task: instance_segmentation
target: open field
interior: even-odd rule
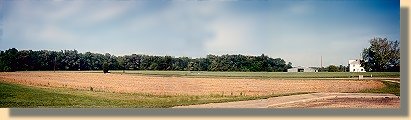
[[[183,77],[181,76],[190,77],[223,77],[246,78],[355,78],[359,76],[357,75],[363,75],[364,77],[385,78],[399,78],[401,73],[397,72],[366,72],[362,73],[354,72],[219,72],[197,71],[146,71],[130,70],[126,70],[125,73],[128,74],[150,75],[155,76],[170,76]],[[110,72],[114,73],[123,73],[123,71],[121,70],[115,70]],[[100,71],[93,71],[96,72],[102,72]]]
[[[383,82],[380,80],[367,79],[363,80],[343,79],[320,79],[322,80],[291,78],[287,79],[275,78],[264,79],[254,78],[246,78],[215,76],[189,77],[177,77],[173,75],[168,76],[139,74],[117,74],[121,71],[115,71],[116,74],[104,74],[93,71],[78,72],[76,71],[54,72],[48,71],[36,71],[34,72],[0,72],[0,92],[1,96],[0,103],[0,107],[128,107],[159,108],[200,104],[265,99],[273,97],[317,92],[320,93],[362,92],[369,93],[386,93],[399,94],[399,83]],[[396,102],[396,100],[390,102]]]
[[[382,82],[375,80],[308,80],[290,79],[284,80],[278,79],[276,80],[244,79],[200,78],[172,77],[163,77],[143,76],[123,74],[82,73],[72,72],[9,72],[7,73],[0,73],[0,79],[4,80],[8,82],[37,86],[59,87],[86,90],[110,92],[129,93],[146,93],[160,95],[208,95],[212,94],[223,95],[262,95],[279,94],[301,92],[355,92],[367,89],[381,88],[384,86]]]

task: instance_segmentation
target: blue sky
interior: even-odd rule
[[[233,0],[216,0],[212,1],[200,0],[89,0],[52,0],[32,1],[22,0],[10,1],[1,1],[1,23],[2,33],[0,41],[0,50],[5,50],[10,48],[40,50],[50,50],[75,49],[82,52],[110,53],[116,55],[137,54],[183,56],[194,57],[204,57],[208,54],[223,55],[221,54],[267,55],[274,58],[282,58],[296,66],[320,66],[320,57],[323,56],[323,65],[346,65],[349,59],[359,58],[362,49],[368,47],[368,41],[374,37],[386,37],[391,40],[400,40],[400,22],[399,1],[395,0],[262,0],[237,1]]]

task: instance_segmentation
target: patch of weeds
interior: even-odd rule
[[[393,94],[397,96],[400,96],[400,83],[391,82],[387,81],[382,81],[385,86],[383,88],[375,89],[368,89],[360,91],[360,93],[384,93]]]

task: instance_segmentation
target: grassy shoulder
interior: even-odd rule
[[[385,86],[385,87],[377,89],[369,89],[360,91],[360,93],[384,93],[395,94],[396,96],[400,96],[400,83],[391,82],[387,81],[382,81]]]
[[[117,93],[101,92],[78,90],[63,88],[42,88],[26,86],[2,82],[0,80],[0,107],[9,107],[13,108],[18,107],[30,107],[28,108],[36,107],[59,108],[167,108],[175,106],[189,105],[211,103],[215,103],[237,101],[263,99],[273,97],[302,94],[307,94],[305,93],[296,93],[276,95],[258,96],[239,96],[205,95],[200,96],[178,95],[157,95],[133,93],[134,94],[124,93]]]
[[[145,75],[164,76],[189,77],[230,77],[253,78],[352,78],[360,76],[358,75],[362,75],[365,77],[376,77],[395,78],[399,78],[401,73],[397,72],[362,72],[364,73],[356,72],[221,72],[199,71],[146,71],[132,70],[128,70],[124,73],[129,74]],[[119,70],[115,70],[110,72],[114,73],[123,73],[123,71]]]

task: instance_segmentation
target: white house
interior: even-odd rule
[[[318,72],[318,69],[317,69],[313,67],[305,67],[297,66],[299,67],[295,67],[288,69],[287,68],[287,72]]]
[[[360,60],[358,59],[354,60],[350,60],[348,61],[349,67],[349,72],[366,72],[364,68],[362,67],[361,66]]]

